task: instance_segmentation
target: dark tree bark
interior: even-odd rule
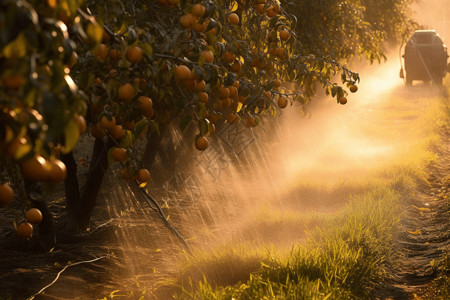
[[[76,211],[76,221],[78,229],[84,230],[89,227],[90,220],[92,212],[96,204],[96,200],[100,190],[104,176],[108,168],[108,152],[114,143],[108,139],[106,142],[102,139],[95,139],[88,175],[82,190],[79,204]]]
[[[69,152],[69,153],[62,156],[61,160],[66,166],[67,172],[67,176],[64,183],[65,185],[65,190],[67,209],[67,222],[66,231],[73,232],[77,230],[76,212],[79,205],[80,200],[80,196],[79,185],[77,174],[77,165],[73,156],[73,152]]]

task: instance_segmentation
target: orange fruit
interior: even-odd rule
[[[133,81],[134,85],[136,85],[139,89],[143,90],[145,89],[147,85],[147,81],[143,78],[134,78]]]
[[[223,54],[222,58],[227,62],[233,62],[236,58],[235,54],[232,53],[228,51],[227,51]]]
[[[242,66],[240,61],[239,60],[235,60],[233,64],[231,65],[230,70],[231,72],[238,73],[241,69]]]
[[[232,13],[228,15],[228,19],[229,23],[230,23],[234,25],[240,24],[239,23],[239,17],[236,13]]]
[[[238,95],[238,89],[234,86],[229,86],[228,88],[230,92],[230,97],[237,97]]]
[[[110,58],[113,60],[119,60],[122,56],[122,52],[120,50],[116,49],[111,49],[109,53]]]
[[[92,124],[91,129],[91,135],[96,138],[102,138],[107,135],[106,134],[105,130],[103,129],[99,122]]]
[[[109,118],[104,115],[101,119],[100,122],[100,126],[104,129],[108,129],[106,130],[112,131],[115,125],[116,125],[116,121],[114,117],[113,116]]]
[[[257,4],[253,6],[255,7],[255,8],[258,13],[263,13],[264,11],[264,4]]]
[[[20,88],[24,83],[25,81],[24,77],[20,74],[16,74],[6,78],[2,78],[2,83],[5,87],[9,89],[16,90]]]
[[[194,91],[196,88],[196,81],[192,79],[187,79],[189,80],[183,80],[182,83],[186,88],[187,89],[191,91]]]
[[[208,103],[209,97],[207,93],[203,92],[198,92],[197,94],[200,102],[205,103],[205,104]]]
[[[214,59],[214,55],[212,51],[208,50],[203,50],[200,55],[203,57],[205,62],[208,63],[212,63]]]
[[[180,65],[176,67],[174,71],[174,76],[177,81],[186,80],[190,79],[191,77],[191,71],[187,66],[183,65]]]
[[[207,119],[213,124],[218,122],[217,121],[219,120],[219,114],[214,111],[209,111]]]
[[[192,8],[191,14],[195,16],[195,17],[199,18],[203,17],[204,14],[206,9],[205,8],[203,5],[198,3],[199,4],[195,4]]]
[[[239,122],[240,118],[236,113],[230,113],[227,118],[227,123],[232,124],[237,124]]]
[[[118,94],[119,99],[121,99],[123,103],[130,101],[134,96],[134,86],[129,83],[125,83],[119,87]]]
[[[272,8],[274,11],[274,12],[278,14],[279,12],[280,14],[281,9],[279,5],[278,4],[274,4],[276,5],[272,6]]]
[[[100,43],[93,51],[94,56],[96,56],[100,61],[105,62],[106,59],[109,53],[109,52],[108,48],[106,44]]]
[[[236,80],[233,82],[233,86],[237,88],[238,90],[240,85],[240,84],[238,80]]]
[[[33,225],[27,222],[23,222],[22,224],[21,222],[17,228],[17,233],[21,238],[28,239],[32,237],[33,231]]]
[[[186,28],[191,28],[192,26],[196,21],[194,15],[190,13],[184,15],[179,18],[179,21],[182,26]]]
[[[352,84],[349,89],[350,89],[351,92],[354,93],[357,91],[358,91],[358,86],[357,86],[354,84]]]
[[[347,99],[344,95],[343,97],[339,98],[338,102],[342,105],[345,105],[347,103]]]
[[[247,127],[251,127],[250,128],[255,126],[255,118],[251,117],[247,117],[249,118],[246,118],[245,124]]]
[[[282,96],[280,97],[279,97],[278,101],[278,105],[281,109],[285,109],[283,108],[287,107],[288,101],[286,97]]]
[[[207,23],[205,22],[201,23],[193,23],[192,27],[194,30],[194,31],[198,33],[203,32],[205,31],[207,27]]]
[[[285,50],[282,48],[276,48],[275,50],[276,56],[277,56],[281,59],[283,59],[285,56]]]
[[[206,84],[204,80],[200,80],[202,81],[198,81],[195,86],[194,90],[195,92],[199,92],[205,90],[206,88]]]
[[[279,33],[280,39],[284,41],[288,40],[290,36],[290,32],[286,30],[281,30]]]
[[[146,169],[140,169],[138,172],[137,176],[137,180],[141,183],[148,182],[150,179],[150,172]]]
[[[14,191],[9,184],[10,183],[5,183],[0,185],[0,204],[8,204],[12,202],[14,198]]]
[[[266,13],[269,18],[272,18],[276,16],[276,12],[274,11],[273,7],[271,7],[267,9]]]
[[[67,175],[67,170],[65,164],[61,161],[57,159],[53,159],[49,161],[50,170],[49,171],[48,179],[55,182],[60,182],[64,180],[66,180],[65,179]]]
[[[221,86],[220,93],[220,98],[226,98],[230,96],[230,91],[227,87]]]
[[[281,86],[281,81],[278,79],[274,79],[273,82],[274,85],[273,86],[277,88]]]
[[[207,149],[209,143],[207,138],[203,136],[198,136],[195,141],[195,146],[197,150],[203,151]]]
[[[32,224],[40,224],[43,218],[42,212],[39,209],[35,208],[30,208],[32,209],[28,209],[25,216],[28,222]]]
[[[118,147],[113,149],[111,154],[114,161],[122,162],[126,161],[127,157],[126,154],[127,150],[124,148],[120,148]]]
[[[125,131],[123,129],[122,125],[115,125],[110,132],[111,135],[114,139],[119,140],[125,135]]]
[[[143,111],[148,111],[146,110],[152,109],[153,105],[152,99],[146,96],[142,96],[138,97],[138,108]]]
[[[124,123],[126,129],[131,130],[133,130],[135,126],[135,121],[133,120],[128,120],[130,121],[125,121],[125,125]]]
[[[79,132],[80,135],[84,133],[85,132],[87,128],[86,121],[84,117],[80,115],[76,115],[75,118],[75,119]]]
[[[138,63],[142,60],[143,54],[143,52],[141,48],[137,46],[129,46],[126,52],[126,58],[130,63],[134,63],[134,64]]]
[[[26,160],[19,165],[22,171],[23,176],[26,180],[33,181],[42,181],[48,179],[49,169],[48,163],[46,159],[39,155],[35,155],[35,156]]]

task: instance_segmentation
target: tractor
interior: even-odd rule
[[[416,30],[406,44],[403,55],[405,74],[403,73],[403,66],[400,71],[400,77],[405,79],[406,85],[412,85],[414,80],[422,80],[425,84],[431,82],[435,85],[439,86],[442,85],[442,80],[448,70],[447,60],[449,56],[447,53],[447,48],[435,30]]]

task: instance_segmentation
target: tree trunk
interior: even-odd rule
[[[96,204],[96,200],[100,190],[104,176],[108,168],[108,152],[114,143],[108,139],[106,142],[102,139],[95,139],[88,175],[82,190],[79,204],[76,211],[76,222],[79,230],[83,230],[88,229],[92,212]]]
[[[76,214],[80,201],[80,197],[79,184],[77,174],[77,165],[73,156],[73,152],[69,152],[69,153],[62,156],[61,160],[66,166],[67,172],[67,176],[64,183],[65,185],[65,190],[67,209],[67,222],[66,231],[73,232],[77,231],[77,226]]]

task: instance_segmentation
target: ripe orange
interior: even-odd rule
[[[232,124],[237,124],[239,122],[240,118],[236,113],[230,113],[227,118],[227,123]]]
[[[125,131],[123,129],[122,125],[115,125],[110,132],[111,135],[114,139],[119,140],[125,135]]]
[[[137,180],[141,183],[148,182],[150,179],[150,172],[146,169],[140,169],[138,172],[137,176]]]
[[[220,98],[226,98],[230,96],[230,91],[227,87],[221,86],[220,93]]]
[[[102,128],[99,122],[98,122],[91,125],[91,135],[96,138],[102,138],[107,135],[106,134],[105,130]]]
[[[143,78],[134,78],[133,81],[134,85],[136,85],[139,89],[143,90],[145,89],[147,85],[147,81]]]
[[[148,111],[148,110],[153,108],[153,104],[152,99],[146,96],[142,96],[138,97],[138,108],[143,111]]]
[[[278,101],[278,105],[281,109],[285,109],[283,108],[287,107],[288,101],[286,97],[282,96],[280,97],[279,97]]]
[[[125,121],[125,125],[124,123],[126,129],[131,130],[133,130],[135,126],[135,121],[133,120],[128,120],[130,121]]]
[[[228,88],[230,92],[230,97],[237,97],[238,95],[238,89],[234,86],[229,86]]]
[[[109,52],[108,48],[106,44],[100,43],[93,51],[94,56],[96,56],[100,61],[105,62],[105,61],[107,57]]]
[[[206,84],[204,80],[200,80],[202,81],[198,81],[195,86],[194,91],[196,92],[200,92],[206,89]]]
[[[125,83],[119,87],[118,94],[119,99],[120,99],[125,103],[133,99],[134,95],[134,86],[129,83]]]
[[[26,180],[33,181],[42,181],[48,179],[49,169],[48,163],[46,159],[39,155],[35,155],[35,156],[26,160],[20,164],[23,176]]]
[[[235,60],[233,64],[231,65],[230,70],[231,72],[238,73],[241,69],[242,66],[240,61],[239,60]]]
[[[116,49],[111,49],[109,55],[111,59],[117,61],[115,60],[119,60],[122,56],[122,52],[120,50]]]
[[[264,4],[257,4],[253,6],[255,7],[255,8],[258,13],[263,13],[264,11]]]
[[[238,25],[239,23],[239,16],[235,13],[231,13],[230,15],[229,13],[228,19],[229,23],[230,23],[234,25]]]
[[[344,95],[343,97],[339,98],[338,102],[342,105],[345,105],[347,103],[347,99]]]
[[[279,12],[280,14],[281,9],[279,5],[277,4],[276,4],[272,6],[272,8],[274,11],[274,12],[278,14]]]
[[[266,13],[269,18],[272,18],[276,16],[276,12],[274,11],[273,7],[271,7],[267,9]]]
[[[109,118],[104,115],[103,115],[100,121],[100,126],[104,129],[108,129],[106,130],[112,131],[112,130],[116,124],[116,121],[114,117],[112,116]]]
[[[354,93],[357,91],[358,91],[358,86],[357,86],[354,84],[352,84],[349,89],[350,89],[351,92]]]
[[[282,48],[276,48],[275,50],[276,56],[277,56],[281,59],[283,59],[285,56],[285,50]]]
[[[195,146],[197,150],[203,151],[207,149],[209,143],[207,138],[203,136],[198,136],[195,141]]]
[[[33,225],[27,222],[23,222],[22,224],[21,222],[17,228],[17,232],[18,236],[22,238],[27,239],[31,238],[33,233]]]
[[[2,78],[2,83],[5,87],[9,89],[16,90],[20,88],[24,83],[25,81],[24,77],[20,74],[16,74],[6,78]]]
[[[213,124],[217,123],[217,122],[219,119],[219,114],[214,111],[209,111],[208,116],[209,117],[207,117],[209,121]]]
[[[131,46],[127,49],[126,54],[126,58],[129,62],[134,63],[138,63],[142,60],[143,54],[143,52],[141,48],[137,46]]]
[[[232,85],[238,89],[239,89],[240,84],[238,80],[235,80]]]
[[[67,170],[65,164],[61,161],[57,159],[53,159],[49,161],[50,170],[49,171],[48,179],[51,181],[55,182],[59,182],[64,181],[67,175]]]
[[[200,102],[205,103],[205,104],[208,103],[209,97],[207,93],[203,92],[198,92],[197,94]]]
[[[208,50],[203,50],[200,55],[203,57],[205,62],[208,63],[212,63],[214,59],[214,55],[212,51]]]
[[[290,32],[286,30],[281,30],[279,33],[280,39],[284,41],[288,40],[290,36]]]
[[[191,28],[192,26],[196,21],[194,15],[190,13],[189,13],[180,17],[179,21],[182,26],[186,28]]]
[[[205,31],[207,27],[207,23],[205,22],[201,23],[197,23],[197,22],[192,24],[192,29],[193,27],[194,31],[198,33],[203,32]]]
[[[191,13],[196,17],[199,18],[203,17],[204,14],[206,9],[205,8],[203,5],[198,3],[199,4],[195,4],[192,8],[192,9]]]
[[[276,78],[276,79],[273,80],[273,84],[275,84],[273,86],[277,88],[281,86],[281,81],[280,80]]]
[[[43,218],[42,212],[39,209],[35,208],[30,208],[32,209],[28,209],[25,216],[28,222],[32,224],[40,224]]]
[[[245,123],[247,127],[251,127],[250,128],[255,126],[255,118],[251,117],[247,117],[249,118],[246,118],[246,122]]]
[[[236,58],[235,54],[232,53],[228,51],[227,51],[223,54],[222,58],[227,62],[231,62],[230,63],[234,61]]]
[[[0,204],[8,204],[12,202],[14,198],[14,192],[9,183],[5,183],[0,185]]]
[[[118,147],[113,149],[111,154],[114,161],[122,162],[126,161],[127,157],[126,154],[127,150],[124,148],[120,148]]]
[[[183,65],[180,65],[176,67],[174,71],[174,76],[177,81],[186,80],[190,79],[191,77],[191,71],[187,66]]]

